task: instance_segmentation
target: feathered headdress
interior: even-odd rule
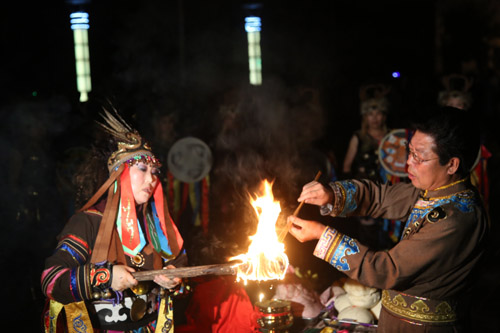
[[[130,163],[136,161],[141,160],[159,167],[161,164],[154,156],[148,143],[140,135],[136,130],[131,128],[116,111],[117,110],[113,109],[116,116],[114,116],[104,108],[104,114],[100,114],[106,123],[97,122],[104,130],[115,138],[118,142],[118,149],[112,153],[108,160],[108,170],[110,171],[119,167],[122,163],[126,162]]]

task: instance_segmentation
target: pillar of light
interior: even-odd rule
[[[250,84],[255,85],[262,85],[262,64],[260,42],[261,21],[260,17],[253,16],[245,17],[245,29],[247,33],[248,45],[249,69]]]
[[[88,94],[91,90],[91,80],[89,56],[88,37],[89,22],[88,13],[82,12],[75,12],[70,15],[71,29],[73,30],[75,53],[76,68],[77,88],[80,93],[80,102],[86,102],[88,99]]]

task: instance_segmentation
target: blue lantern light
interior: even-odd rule
[[[254,16],[249,16],[245,18],[245,30],[247,33],[248,46],[249,68],[249,76],[250,84],[255,85],[262,85],[262,63],[260,41],[261,21],[260,17]]]
[[[260,17],[252,16],[250,16],[245,18],[245,28],[246,32],[260,32],[261,30],[261,21]]]
[[[71,29],[73,29],[75,54],[75,61],[77,81],[77,88],[80,93],[80,101],[84,102],[88,101],[88,94],[91,90],[91,81],[90,68],[89,53],[88,40],[89,18],[88,13],[78,11],[70,14]]]

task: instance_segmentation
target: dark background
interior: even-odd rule
[[[176,121],[169,140],[189,135],[198,136],[215,149],[220,132],[220,108],[227,103],[238,103],[238,96],[246,94],[264,95],[271,105],[280,105],[280,98],[291,99],[300,88],[310,88],[317,92],[323,113],[321,120],[323,126],[310,142],[312,149],[333,151],[340,165],[352,132],[359,127],[359,87],[365,83],[381,82],[391,86],[389,123],[392,128],[407,127],[410,118],[424,108],[436,104],[442,76],[452,73],[463,73],[473,78],[473,109],[468,116],[481,122],[484,144],[493,155],[488,162],[490,182],[490,203],[498,202],[498,141],[496,121],[499,111],[499,59],[500,7],[498,1],[476,0],[338,1],[260,1],[261,7],[250,9],[243,1],[128,1],[102,0],[98,1],[18,1],[0,10],[0,131],[0,146],[3,154],[1,211],[3,215],[1,257],[4,299],[11,315],[30,331],[38,331],[40,311],[44,301],[39,289],[39,281],[44,259],[54,249],[56,236],[74,209],[71,174],[93,136],[92,124],[102,106],[112,104],[146,136],[155,141],[156,125],[164,115],[174,114]],[[86,10],[90,16],[89,40],[93,89],[88,103],[79,103],[75,77],[73,39],[68,14],[78,9]],[[251,12],[262,16],[262,39],[263,83],[262,87],[249,87],[246,35],[244,31],[244,16]],[[286,137],[307,124],[284,122],[283,113],[276,113],[275,121],[285,124],[277,130],[264,124],[254,130],[256,134],[267,130]],[[308,173],[290,183],[301,184],[314,176]],[[498,215],[491,209],[492,222],[495,233]],[[170,140],[157,145],[167,151]],[[395,79],[390,75],[396,70],[402,77]],[[269,107],[268,116],[273,119],[273,108]],[[296,187],[291,196],[295,197],[301,187]],[[308,118],[307,108],[300,117]]]

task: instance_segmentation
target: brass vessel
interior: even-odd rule
[[[279,332],[281,333],[288,332],[288,330],[293,324],[293,316],[291,313],[291,302],[289,301],[277,299],[271,299],[273,300],[268,300],[256,302],[255,305],[259,310],[260,316],[257,321],[260,327],[260,332]]]

